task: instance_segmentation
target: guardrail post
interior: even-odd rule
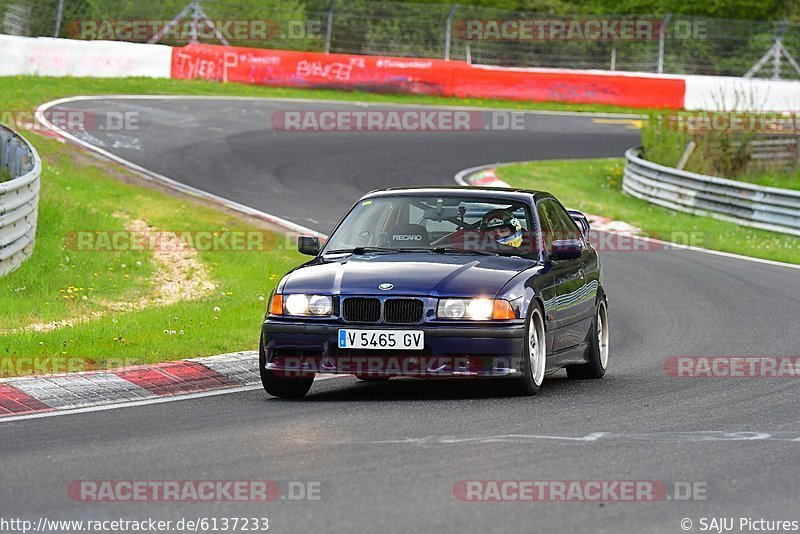
[[[330,0],[328,8],[327,19],[327,25],[326,36],[325,40],[324,53],[329,54],[331,46],[333,24],[334,18],[334,4],[335,0]]]
[[[446,29],[445,42],[444,59],[448,62],[450,59],[451,46],[452,32],[452,24],[454,16],[458,8],[458,4],[453,4],[448,14],[446,21]]]
[[[5,130],[0,129],[0,169],[5,168],[6,158],[6,148],[11,138],[11,134],[6,132]]]
[[[796,156],[795,163],[796,165],[800,165],[800,136],[796,136],[795,139],[795,152]]]
[[[12,179],[17,178],[20,174],[20,163],[19,159],[21,155],[18,142],[16,138],[14,138],[11,143],[9,152],[10,157],[10,161],[9,170]]]
[[[58,4],[57,11],[56,19],[54,29],[54,33],[53,37],[58,38],[59,36],[62,23],[64,4],[64,0],[59,0]]]
[[[665,40],[666,38],[666,29],[673,14],[668,13],[663,20],[660,30],[659,41],[658,63],[657,70],[659,74],[663,73],[664,67]]]

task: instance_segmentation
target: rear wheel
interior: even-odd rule
[[[276,376],[274,372],[266,369],[266,352],[262,340],[260,344],[259,353],[259,367],[262,384],[266,392],[273,396],[281,398],[302,398],[310,389],[314,380],[314,376],[299,378],[289,378]]]
[[[538,303],[534,302],[531,306],[528,315],[525,333],[525,344],[523,349],[521,371],[523,376],[515,380],[519,395],[534,395],[540,390],[544,378],[546,363],[546,342],[543,315]]]
[[[595,319],[590,334],[589,345],[587,350],[588,362],[582,365],[570,366],[566,368],[568,377],[572,379],[595,379],[602,378],[606,371],[608,365],[609,351],[609,337],[607,307],[606,301],[601,299],[598,304]]]

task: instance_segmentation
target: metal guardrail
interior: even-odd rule
[[[747,226],[800,236],[800,191],[767,187],[675,169],[645,160],[640,157],[641,147],[627,149],[625,156],[626,161],[622,185],[623,191],[633,196],[670,209],[729,221]]]
[[[800,137],[775,136],[762,139],[753,140],[748,143],[751,159],[760,162],[772,164],[779,164],[788,166],[800,164]]]
[[[0,124],[0,276],[4,276],[15,269],[32,255],[35,242],[42,163],[33,146],[20,135]]]

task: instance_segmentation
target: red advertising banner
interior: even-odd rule
[[[329,88],[383,92],[468,97],[504,98],[516,100],[609,104],[630,107],[656,107],[672,109],[683,109],[685,84],[682,79],[583,72],[568,72],[476,66],[462,62],[431,59],[330,54],[230,47],[197,44],[172,49],[172,78],[214,80],[276,86]]]
[[[395,58],[315,53],[229,47],[213,45],[191,45],[173,49],[172,78],[215,80],[277,86],[331,88],[419,94],[448,95],[451,83],[451,70],[448,62],[440,60]]]
[[[507,69],[468,65],[462,63],[454,68],[452,96],[461,97],[489,97],[542,102],[550,101],[561,102],[606,104],[627,107],[682,109],[684,104],[685,83],[683,79],[582,72],[529,70],[525,69]]]

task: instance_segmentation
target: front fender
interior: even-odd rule
[[[537,300],[544,312],[545,327],[548,352],[552,348],[553,340],[553,334],[552,315],[544,304],[553,300],[545,294],[554,286],[551,273],[545,264],[538,264],[514,276],[501,290],[498,294],[498,298],[506,299],[512,302],[520,317],[524,317],[533,302]]]

